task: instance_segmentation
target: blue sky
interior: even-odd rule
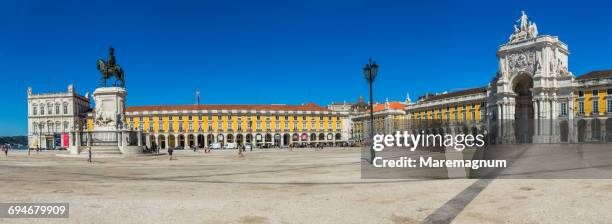
[[[368,88],[360,70],[371,55],[380,65],[380,73],[375,85],[375,100],[403,100],[408,92],[413,99],[426,92],[442,92],[486,85],[493,77],[497,68],[495,53],[499,45],[505,43],[513,30],[512,25],[523,9],[537,23],[540,33],[559,36],[571,48],[569,70],[578,75],[593,70],[612,68],[609,54],[612,50],[612,16],[608,2],[484,1],[223,1],[18,1],[9,0],[0,2],[0,72],[4,85],[0,90],[4,107],[0,112],[0,135],[26,134],[27,113],[26,88],[32,85],[34,92],[65,91],[67,85],[73,83],[79,93],[92,92],[100,82],[95,63],[98,58],[106,58],[109,44],[115,47],[117,60],[125,70],[129,105],[174,104],[193,104],[195,88],[201,89],[201,103],[248,104],[298,104],[309,102],[325,105],[331,102],[355,101],[359,95],[367,95]]]

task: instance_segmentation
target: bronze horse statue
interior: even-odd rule
[[[102,85],[106,87],[106,80],[112,77],[115,77],[115,81],[114,86],[124,87],[125,83],[124,76],[124,72],[118,63],[117,65],[114,55],[114,48],[111,46],[109,49],[109,55],[107,61],[100,59],[97,60],[97,69],[101,72],[101,77]]]

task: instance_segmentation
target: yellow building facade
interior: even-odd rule
[[[347,133],[343,128],[343,118],[347,117],[346,113],[336,112],[314,104],[304,105],[178,105],[156,106],[137,106],[127,107],[125,122],[128,129],[142,131],[147,138],[143,140],[147,146],[155,148],[202,148],[209,147],[215,143],[220,143],[221,147],[251,144],[256,147],[285,147],[303,145],[337,145],[347,142]],[[88,126],[91,131],[93,121],[89,119]]]

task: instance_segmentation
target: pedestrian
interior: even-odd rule
[[[92,154],[91,147],[88,147],[88,162],[91,163],[92,163]]]
[[[28,158],[31,154],[31,149],[32,148],[28,147]]]
[[[169,156],[170,156],[169,160],[173,160],[173,148],[169,148],[168,151]]]
[[[244,157],[243,152],[242,146],[239,146],[238,149],[238,156],[240,157]]]
[[[9,147],[5,145],[3,148],[3,149],[5,153],[5,157],[8,157],[8,153]]]

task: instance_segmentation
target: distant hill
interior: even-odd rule
[[[28,141],[27,136],[3,136],[5,137],[0,137],[0,144],[4,144],[19,145],[27,145]]]

